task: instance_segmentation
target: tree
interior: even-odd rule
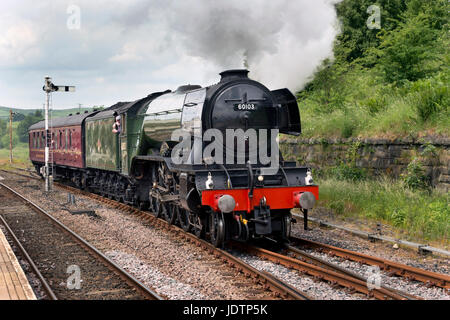
[[[2,148],[8,148],[9,150],[10,140],[10,136],[8,131],[8,134],[3,135],[0,140],[0,144]],[[19,139],[16,133],[14,131],[12,137],[12,142],[13,146],[17,145]]]
[[[25,115],[21,113],[15,113],[13,116],[13,122],[17,122],[21,121],[25,119]]]
[[[20,122],[17,128],[17,133],[18,137],[21,142],[27,142],[28,140],[28,129],[31,125],[40,121],[43,120],[42,114],[41,111],[37,111],[33,114],[30,114],[24,117],[26,118]]]
[[[3,136],[5,134],[7,127],[7,122],[3,120],[0,119],[0,136]]]
[[[0,137],[2,137],[6,136],[7,130],[7,122],[3,120],[0,119]],[[0,148],[3,148],[3,144],[1,140],[3,139],[0,139]]]
[[[334,52],[337,59],[344,61],[351,62],[357,59],[362,58],[368,49],[379,46],[380,40],[377,35],[380,30],[374,29],[367,28],[367,19],[370,17],[366,10],[372,5],[376,5],[380,7],[381,11],[381,28],[385,31],[389,31],[396,28],[402,14],[406,9],[405,0],[380,0],[376,1],[370,0],[344,0],[336,5],[336,10],[340,21],[341,31],[337,38]]]
[[[436,57],[437,53],[435,49],[437,40],[439,36],[439,31],[430,26],[428,15],[421,13],[416,16],[410,17],[400,24],[397,30],[386,33],[382,38],[382,42],[379,49],[380,65],[385,77],[386,81],[393,83],[400,83],[405,80],[414,81],[424,78],[432,73],[437,71]]]

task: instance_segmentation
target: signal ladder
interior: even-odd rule
[[[54,149],[55,143],[54,139],[55,135],[53,132],[52,119],[52,108],[50,108],[49,117],[49,128],[47,133],[46,131],[46,143],[49,147],[48,161],[49,165],[48,168],[49,172],[48,173],[49,177],[51,176],[53,179],[54,165]]]

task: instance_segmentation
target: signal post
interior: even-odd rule
[[[49,110],[50,98],[51,92],[75,92],[75,86],[56,86],[51,82],[51,78],[47,76],[45,79],[45,83],[43,89],[46,93],[45,114],[45,131],[46,135],[45,154],[45,168],[44,172],[45,182],[45,191],[48,192],[53,189],[53,172],[50,173],[49,159],[49,155],[51,143],[51,134],[49,128]]]

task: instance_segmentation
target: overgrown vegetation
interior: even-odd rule
[[[319,179],[320,191],[320,205],[329,208],[342,217],[349,216],[355,216],[367,218],[391,225],[401,230],[407,231],[407,235],[402,236],[421,241],[433,241],[448,245],[450,222],[450,209],[448,205],[448,196],[444,194],[409,188],[401,181],[397,181],[386,178],[382,178],[378,180],[351,181],[329,177],[325,179]]]
[[[368,175],[365,169],[357,167],[356,162],[358,158],[358,151],[361,146],[361,142],[354,142],[350,147],[347,152],[345,160],[341,160],[338,166],[328,169],[330,170],[325,170],[325,175],[330,175],[340,180],[353,181],[361,181],[366,179]]]
[[[337,37],[334,47],[334,61],[326,60],[313,78],[298,95],[304,135],[320,137],[329,136],[343,137],[383,135],[404,136],[410,135],[439,134],[448,135],[450,131],[449,96],[450,59],[449,50],[450,44],[448,34],[450,5],[447,0],[424,1],[416,0],[366,0],[344,0],[336,5],[338,16],[341,21],[341,34]],[[368,16],[367,9],[372,3],[381,7],[381,30],[369,29],[366,24]]]
[[[438,149],[433,144],[426,144],[422,147],[422,151],[412,158],[404,173],[396,180],[386,176],[370,177],[365,169],[357,166],[359,155],[358,151],[365,146],[360,142],[355,142],[349,148],[344,158],[336,166],[312,171],[320,190],[320,199],[319,206],[324,207],[334,212],[339,218],[350,217],[358,217],[384,223],[392,226],[402,237],[421,242],[432,241],[445,245],[449,245],[450,211],[448,200],[448,194],[432,189],[430,178],[426,173],[424,166],[426,161],[431,161],[438,156]]]

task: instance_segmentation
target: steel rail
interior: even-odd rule
[[[350,276],[314,265],[291,257],[258,247],[250,246],[251,245],[243,246],[233,242],[233,246],[237,246],[242,250],[259,257],[298,271],[301,273],[305,273],[318,279],[327,281],[333,284],[337,284],[370,296],[372,296],[380,300],[386,300],[390,299],[397,300],[405,300],[409,299],[395,292],[382,288],[369,288],[366,282]]]
[[[288,284],[282,281],[270,273],[266,271],[261,271],[261,273],[279,283],[287,288],[289,288],[294,292],[295,292],[300,296],[304,298],[301,300],[313,300],[313,298],[303,292],[302,292]]]
[[[8,232],[12,239],[15,244],[20,251],[23,256],[27,261],[35,274],[38,278],[42,285],[43,289],[50,300],[58,300],[58,299],[48,283],[43,276],[34,262],[25,249],[22,245],[20,241],[2,216],[0,214],[0,221]]]
[[[300,258],[304,260],[308,260],[309,263],[312,263],[322,267],[330,269],[355,278],[368,283],[368,279],[365,277],[357,273],[339,266],[335,264],[314,256],[296,248],[288,245],[286,245],[287,251],[293,254],[296,258]],[[409,294],[405,292],[392,288],[382,284],[380,284],[380,287],[385,289],[396,293],[410,300],[422,300],[422,298]]]
[[[46,217],[58,227],[68,234],[92,254],[98,258],[108,267],[117,274],[125,281],[134,288],[138,290],[146,299],[153,300],[164,300],[157,293],[151,290],[122,268],[77,234],[64,225],[36,204],[5,184],[0,182],[0,185],[29,205],[37,212],[44,215]]]
[[[393,274],[425,283],[429,285],[432,285],[443,288],[448,289],[450,288],[450,276],[429,271],[413,267],[388,260],[349,250],[309,240],[292,237],[289,239],[297,245],[305,245],[309,247],[321,250],[342,258],[370,265],[376,265],[393,275]]]

